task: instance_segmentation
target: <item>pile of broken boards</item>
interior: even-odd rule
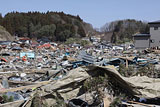
[[[41,70],[37,70],[31,69],[33,70],[24,70],[24,72],[20,72],[16,71],[12,72],[1,72],[0,81],[1,81],[0,86],[0,107],[18,107],[20,106],[27,101],[30,97],[34,95],[37,89],[38,88],[44,85],[49,84],[51,80],[53,81],[63,77],[66,73],[65,73],[66,71],[62,69],[60,70],[51,70],[45,69]]]
[[[160,87],[159,82],[160,84],[160,79],[155,79],[149,78],[145,76],[139,77],[138,76],[127,78],[128,77],[123,77],[118,73],[114,67],[115,66],[107,66],[103,67],[97,66],[90,66],[88,67],[80,67],[72,70],[66,73],[66,75],[60,78],[54,80],[48,79],[47,81],[35,82],[26,82],[20,81],[16,83],[11,82],[13,81],[8,81],[9,85],[12,84],[23,84],[24,86],[17,87],[15,88],[5,89],[5,88],[0,91],[1,95],[6,93],[6,95],[11,96],[13,96],[13,102],[2,104],[0,106],[5,107],[31,107],[34,105],[41,107],[45,106],[45,105],[54,107],[54,105],[59,105],[59,107],[65,107],[66,104],[70,107],[90,107],[88,106],[97,107],[108,107],[110,104],[114,99],[118,93],[119,92],[128,96],[128,99],[123,100],[122,98],[121,103],[122,105],[137,106],[153,106],[160,105]],[[83,86],[85,81],[92,77],[105,76],[103,75],[107,75],[109,80],[108,81],[113,87],[112,92],[108,90],[107,91],[107,86],[104,91],[105,95],[105,96],[100,104],[95,103],[95,97],[92,92],[85,92]],[[17,101],[17,95],[19,99]],[[4,78],[3,81],[5,80]]]

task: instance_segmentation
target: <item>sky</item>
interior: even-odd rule
[[[98,28],[102,27],[105,23],[108,23],[112,21],[124,19],[133,19],[145,21],[155,21],[160,20],[160,0],[1,0],[0,7],[0,13],[4,16],[6,13],[16,11],[20,12],[37,11],[44,12],[51,11],[55,11],[59,12],[63,11],[64,13],[74,15],[78,15],[86,22],[92,24],[94,28]]]

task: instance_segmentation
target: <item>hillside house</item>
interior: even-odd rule
[[[150,28],[150,34],[139,34],[133,35],[134,44],[136,49],[143,49],[151,47],[156,47],[160,46],[160,21],[156,21],[154,22],[150,22],[148,23]]]
[[[133,36],[134,40],[134,44],[136,49],[144,49],[150,47],[150,34],[137,34]]]
[[[150,45],[151,47],[155,47],[160,46],[160,19],[159,21],[151,22],[149,23],[150,29],[150,36],[151,34],[150,41]]]

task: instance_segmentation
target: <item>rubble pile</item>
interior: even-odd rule
[[[96,43],[95,45],[82,47],[83,46],[72,44],[68,45],[62,44],[58,44],[54,42],[46,42],[42,41],[36,42],[28,38],[19,38],[17,37],[15,41],[4,41],[0,42],[0,88],[0,106],[5,107],[66,107],[93,107],[124,106],[156,106],[160,105],[160,85],[160,73],[159,54],[159,50],[135,50],[134,47],[128,46],[113,46],[112,44]]]

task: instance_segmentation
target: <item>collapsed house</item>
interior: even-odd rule
[[[103,105],[101,104],[96,105],[96,98],[94,98],[94,95],[99,94],[94,91],[93,92],[89,92],[85,91],[84,87],[85,81],[86,81],[91,78],[102,76],[103,77],[107,77],[108,86],[100,87],[96,86],[102,90],[105,96],[103,98],[108,100],[107,101],[110,105],[111,102],[114,98],[115,97],[120,94],[124,94],[128,97],[128,101],[122,101],[124,105],[125,104],[130,104],[129,102],[133,101],[134,103],[139,102],[140,105],[142,98],[146,105],[150,106],[155,104],[159,105],[160,89],[159,85],[160,79],[155,79],[149,78],[145,76],[141,77],[136,77],[138,76],[128,78],[120,75],[114,66],[98,67],[100,66],[88,66],[87,68],[85,67],[81,67],[74,69],[69,72],[65,74],[61,72],[57,72],[53,73],[55,71],[51,71],[47,74],[50,78],[47,79],[47,81],[37,82],[40,78],[41,79],[46,77],[43,75],[38,78],[34,80],[36,82],[29,82],[17,81],[17,82],[12,80],[7,83],[14,88],[6,89],[1,88],[1,94],[7,92],[7,95],[13,96],[14,100],[15,101],[11,103],[1,104],[2,107],[5,106],[5,107],[10,106],[26,106],[30,107],[34,102],[37,97],[36,95],[38,94],[38,98],[42,99],[42,102],[37,102],[43,105],[44,104],[54,105],[57,103],[57,99],[58,99],[63,102],[68,102],[73,103],[72,105],[78,100],[80,104],[80,99],[88,104],[85,105],[90,105],[94,106]],[[25,92],[25,94],[29,93],[27,97],[25,98],[23,94],[21,94]],[[14,86],[18,84],[22,84],[19,88]],[[101,103],[107,105],[105,100]],[[14,97],[19,95],[18,99],[14,99],[18,97]],[[157,103],[152,103],[152,101],[156,102]],[[77,100],[71,100],[73,99],[77,99]]]

